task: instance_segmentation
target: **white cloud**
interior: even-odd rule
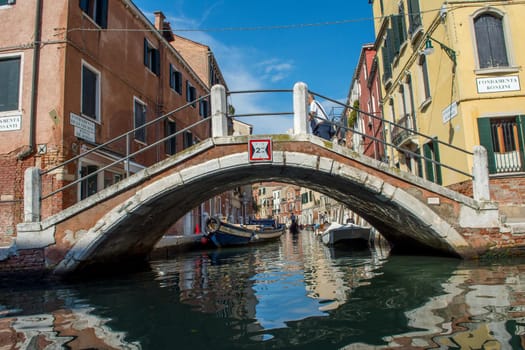
[[[264,82],[271,84],[280,82],[287,77],[294,68],[293,62],[275,58],[262,61],[257,61],[263,55],[256,48],[231,46],[216,39],[210,32],[176,30],[186,28],[199,28],[204,19],[209,13],[211,9],[200,19],[193,19],[182,16],[175,17],[167,15],[167,20],[176,34],[210,47],[216,58],[230,91],[263,90],[271,89],[271,87],[263,86]],[[228,102],[233,105],[237,114],[284,112],[292,112],[293,106],[293,97],[291,93],[284,96],[267,93],[253,93],[249,94],[232,94]],[[254,134],[269,134],[286,133],[293,125],[292,115],[288,116],[259,116],[238,118],[244,122],[253,126]],[[152,18],[153,14],[146,13],[147,17]]]

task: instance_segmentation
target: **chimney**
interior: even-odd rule
[[[154,12],[155,17],[155,21],[154,26],[168,42],[172,42],[174,39],[170,24],[168,24],[170,23],[165,21],[166,18],[162,11],[158,11]]]
[[[155,18],[155,24],[154,22],[155,28],[159,31],[163,31],[164,27],[165,16],[162,11],[156,11],[154,12]]]

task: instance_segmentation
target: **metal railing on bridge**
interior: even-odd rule
[[[171,134],[162,137],[136,151],[130,150],[136,131],[167,120],[174,114],[187,108],[204,99],[209,99],[210,93],[186,104],[127,132],[92,148],[74,157],[40,172],[41,177],[51,173],[81,159],[86,157],[95,152],[110,149],[112,144],[124,141],[126,146],[126,152],[110,163],[85,176],[81,176],[59,188],[53,189],[48,193],[41,194],[40,201],[47,199],[108,169],[122,163],[126,177],[130,175],[130,162],[138,155],[172,139],[204,123],[210,123],[212,119],[208,116]],[[438,166],[443,167],[472,179],[473,175],[434,159],[412,152],[386,140],[369,135],[347,125],[345,116],[332,113],[332,120],[327,121],[341,132],[352,132],[372,141],[399,151]],[[377,119],[380,123],[389,124],[397,130],[405,130],[410,133],[455,150],[464,154],[471,156],[473,153],[423,134],[416,131],[406,125],[394,123],[338,101],[311,91],[307,91],[313,95],[335,104],[336,108],[356,110],[360,113],[371,118]],[[226,118],[260,117],[265,116],[280,116],[295,115],[294,111],[265,112],[249,113],[238,113],[229,105]],[[239,94],[284,93],[294,93],[295,90],[281,89],[279,90],[256,90],[230,91],[226,92],[228,97]],[[210,109],[214,111],[213,97],[211,97],[212,104]]]

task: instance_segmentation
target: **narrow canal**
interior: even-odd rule
[[[147,270],[121,276],[71,283],[2,280],[0,290],[0,349],[309,349],[430,348],[453,349],[521,349],[525,343],[525,261],[466,262],[455,259],[411,256],[389,256],[382,250],[361,252],[327,249],[311,232],[305,231],[295,236],[287,234],[277,242],[252,247],[183,253],[166,259],[151,261]]]

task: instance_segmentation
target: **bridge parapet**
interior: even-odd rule
[[[493,239],[479,239],[486,233],[499,232],[499,216],[497,203],[490,202],[486,153],[483,148],[475,148],[473,174],[474,198],[470,198],[409,173],[403,172],[387,163],[366,156],[336,143],[308,134],[306,97],[309,89],[305,83],[297,83],[294,87],[294,132],[290,135],[227,136],[228,110],[224,86],[214,86],[211,93],[212,127],[213,137],[137,173],[40,222],[41,184],[38,177],[40,170],[32,169],[26,172],[26,201],[25,224],[18,225],[17,248],[22,249],[37,249],[45,251],[47,267],[69,271],[92,261],[105,261],[113,256],[146,254],[163,232],[160,228],[144,239],[144,233],[136,231],[148,222],[164,222],[169,205],[177,207],[175,214],[168,216],[170,220],[177,219],[194,207],[226,187],[247,182],[256,182],[272,179],[318,189],[353,209],[382,232],[390,232],[390,238],[398,243],[406,240],[408,246],[426,245],[438,251],[464,257],[479,256],[501,242]],[[248,162],[248,142],[252,137],[268,137],[274,144],[272,161],[263,163]],[[208,185],[216,192],[204,192]],[[160,207],[165,212],[158,213]]]
[[[129,142],[129,137],[138,129],[134,129],[89,151],[53,168],[44,172],[36,169],[28,170],[25,175],[24,183],[26,196],[24,196],[24,222],[39,222],[42,210],[42,203],[41,199],[46,198],[84,180],[113,165],[123,162],[128,170],[131,157],[136,157],[139,153],[148,149],[177,135],[178,133],[159,140],[140,151],[132,153],[128,150],[125,156],[109,165],[95,172],[79,178],[50,194],[42,195],[42,180],[37,176],[60,168],[73,161],[80,159],[99,148],[120,140],[125,136],[127,145]],[[212,116],[211,121],[212,137],[228,137],[228,118],[233,116],[228,115],[227,92],[223,85],[216,85],[212,87],[210,96]],[[473,182],[473,198],[482,201],[490,201],[488,174],[488,167],[487,154],[481,146],[476,146],[474,154],[474,163],[473,175],[469,175]],[[299,82],[294,85],[293,94],[293,115],[294,135],[308,135],[307,113],[308,109],[307,103],[308,87],[304,82]],[[163,121],[171,115],[174,110],[146,124],[151,124]],[[181,109],[192,105],[196,101],[191,101]],[[427,161],[437,163],[432,159],[423,158]],[[336,104],[341,102],[328,99]],[[377,140],[388,145],[385,140]],[[359,133],[356,129],[351,132]],[[451,166],[446,167],[454,171]],[[330,144],[330,141],[322,141]],[[370,137],[364,134],[363,137]],[[206,97],[202,96],[199,100]]]
[[[400,172],[384,163],[314,136],[302,134],[298,135],[273,135],[273,162],[248,163],[248,136],[230,136],[213,138],[194,146],[183,153],[165,160],[125,179],[116,186],[109,187],[54,216],[37,223],[19,224],[18,249],[35,249],[44,251],[46,267],[61,273],[67,273],[96,262],[107,262],[115,258],[121,259],[126,256],[147,254],[164,232],[167,216],[170,221],[180,218],[191,208],[228,186],[271,179],[317,189],[347,205],[377,228],[400,247],[408,249],[424,246],[431,249],[466,258],[482,255],[496,242],[482,239],[483,232],[499,231],[498,208],[495,203],[478,201],[408,173]],[[161,224],[158,228],[149,227],[152,223]]]

